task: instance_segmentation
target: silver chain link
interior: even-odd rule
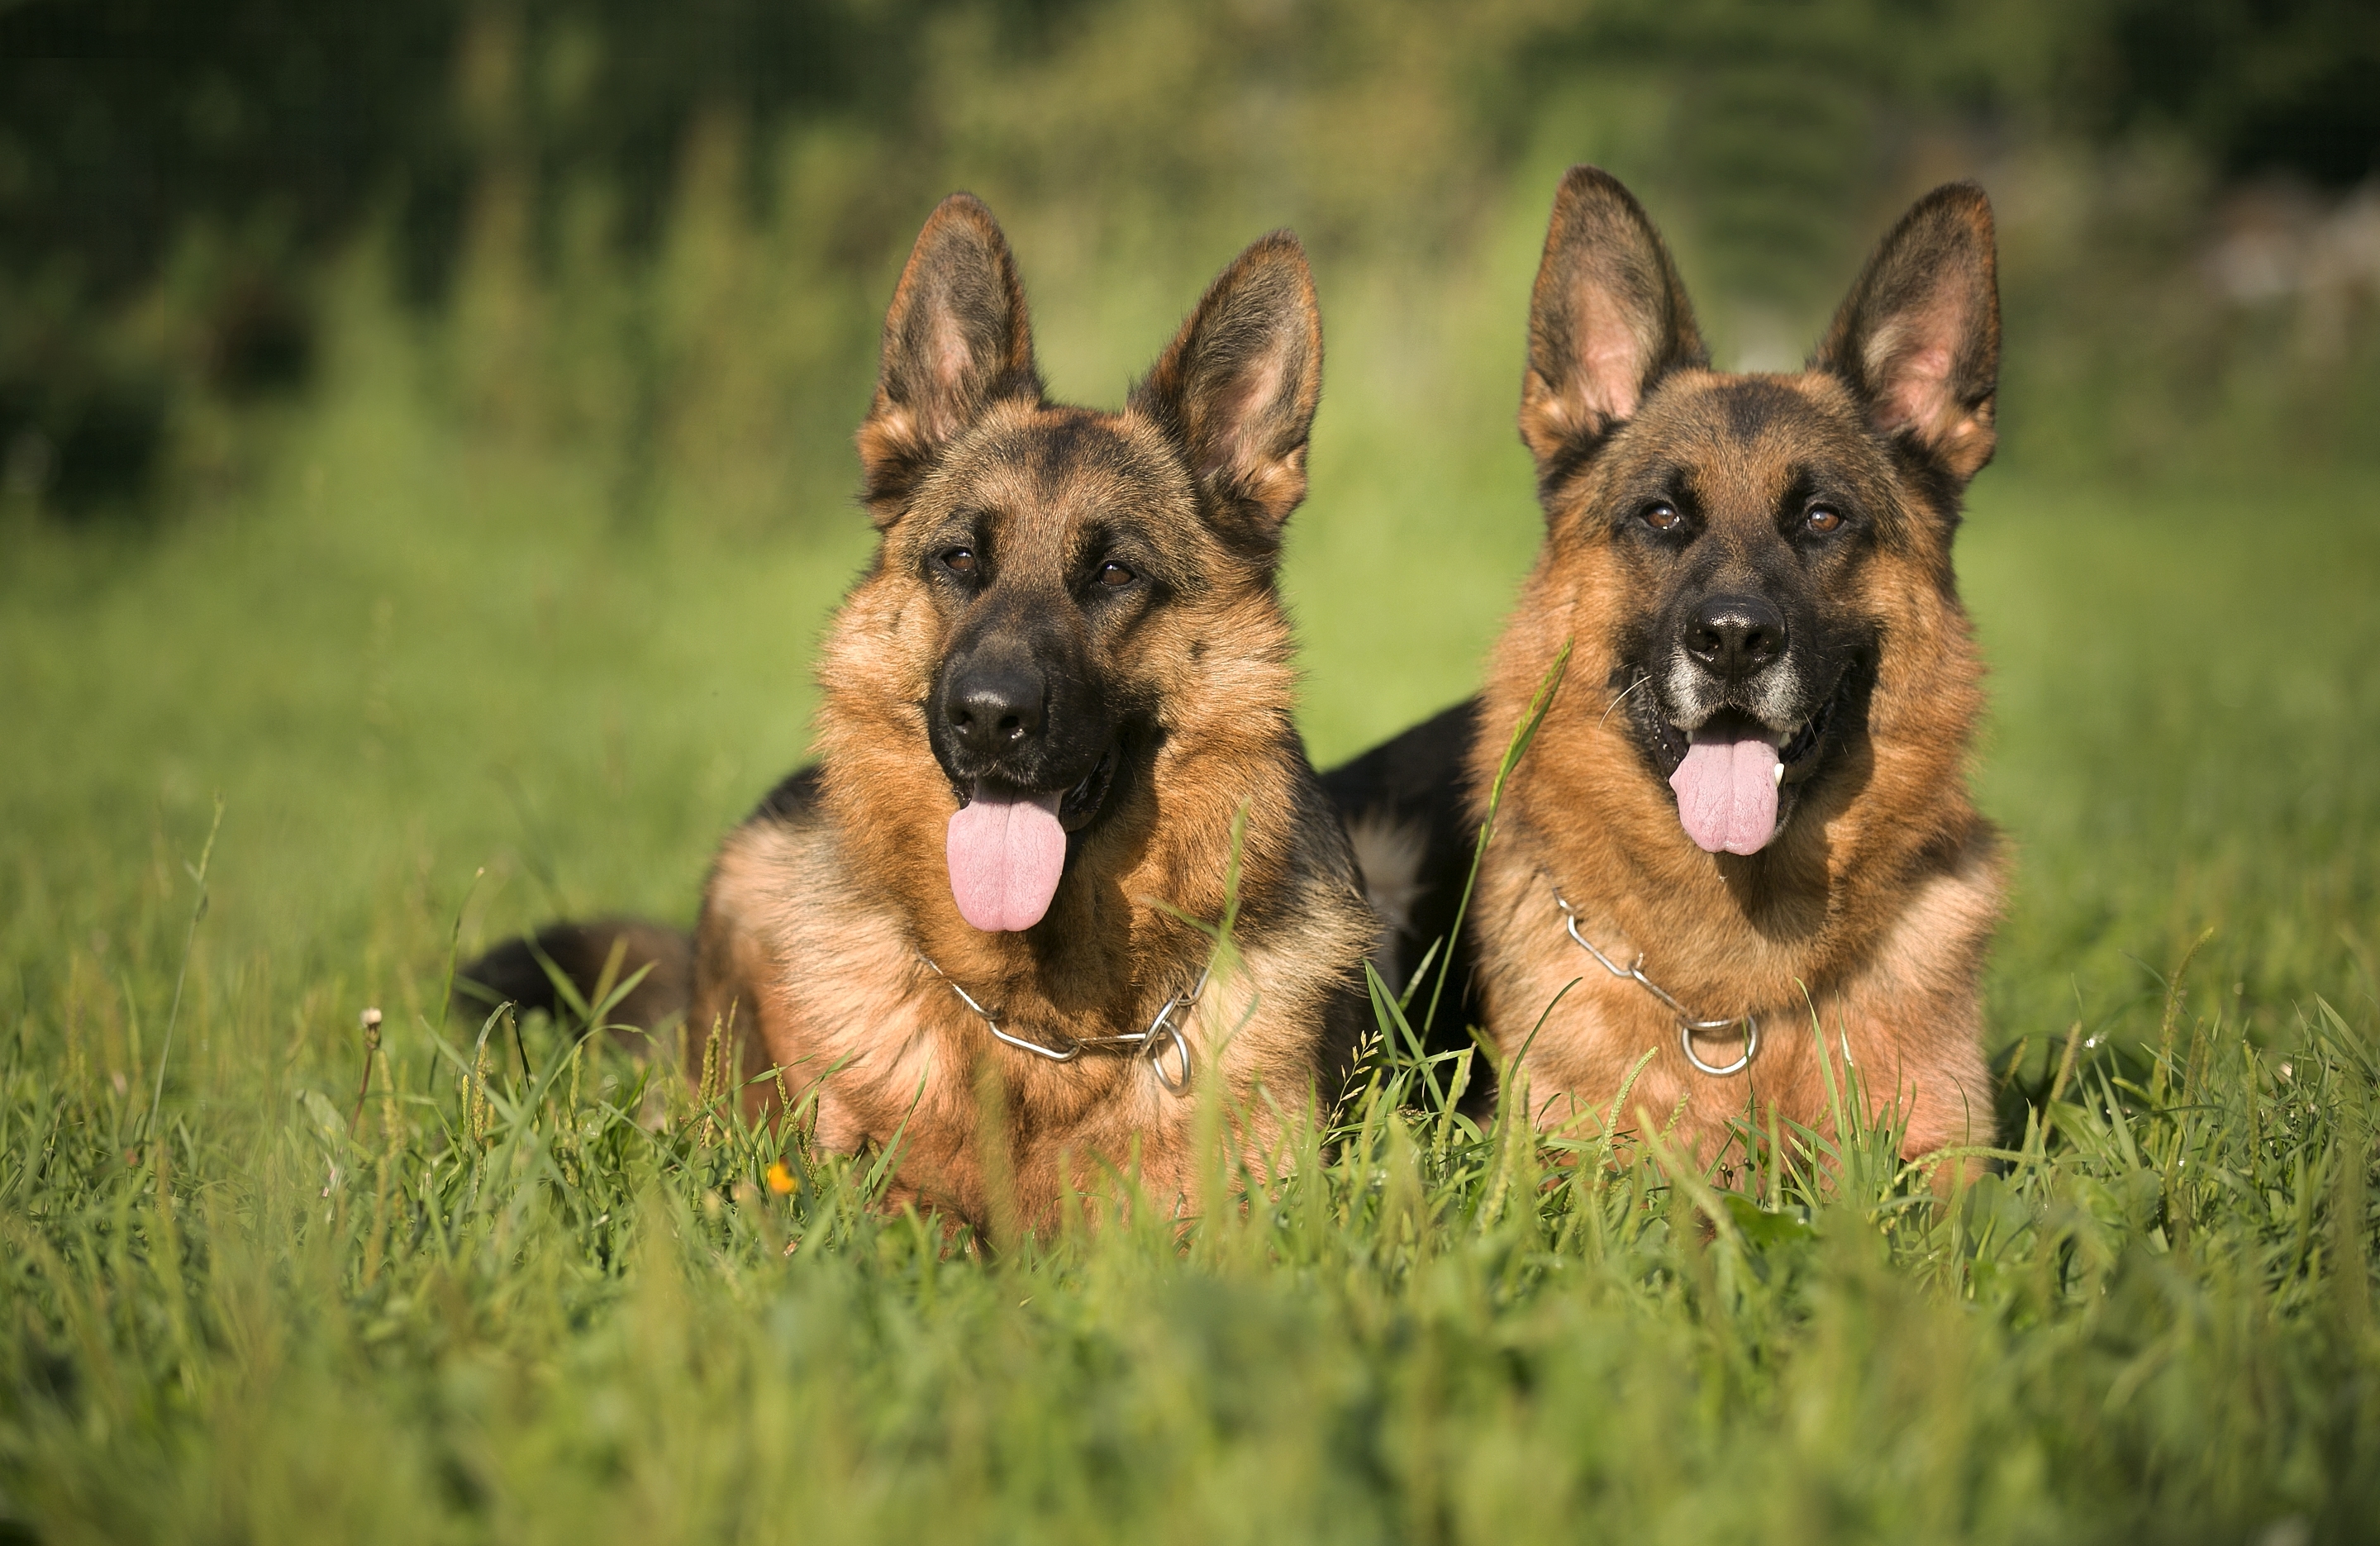
[[[1613,976],[1632,980],[1669,1008],[1680,1025],[1680,1046],[1692,1067],[1710,1077],[1729,1077],[1746,1069],[1760,1047],[1757,1018],[1750,1012],[1733,1019],[1698,1020],[1674,997],[1641,972],[1644,956],[1640,950],[1634,963],[1623,969],[1581,934],[1576,912],[1556,888],[1553,898],[1565,917],[1565,927],[1571,938]],[[1706,1063],[1697,1055],[1693,1042],[1696,1033],[1729,1031],[1739,1025],[1743,1028],[1743,1053],[1735,1062],[1722,1066]]]
[[[1147,1029],[1139,1033],[1085,1038],[1067,1037],[1064,1047],[1053,1047],[1002,1029],[992,1011],[987,1009],[921,951],[917,959],[945,983],[968,1009],[981,1019],[995,1039],[1012,1047],[1056,1063],[1072,1063],[1086,1053],[1145,1054],[1161,1086],[1177,1096],[1188,1091],[1193,1070],[1191,1053],[1176,1017],[1193,1009],[1208,983],[1211,965],[1202,967],[1191,988],[1166,1000]],[[1168,1074],[1164,1056],[1170,1045],[1178,1065],[1178,1077]]]

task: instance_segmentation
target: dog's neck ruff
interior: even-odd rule
[[[1697,1018],[1642,972],[1643,952],[1630,966],[1622,967],[1586,938],[1580,931],[1577,913],[1556,888],[1552,898],[1564,916],[1564,927],[1571,939],[1613,976],[1632,980],[1664,1005],[1673,1014],[1679,1026],[1681,1048],[1689,1063],[1700,1073],[1715,1078],[1734,1076],[1747,1069],[1759,1050],[1760,1035],[1756,1016],[1749,1012],[1733,1019],[1706,1020]],[[1706,1061],[1697,1053],[1694,1043],[1697,1034],[1725,1032],[1742,1026],[1742,1052],[1734,1062],[1718,1066]]]
[[[952,990],[964,1005],[982,1021],[997,1042],[1056,1063],[1071,1063],[1087,1053],[1146,1057],[1160,1085],[1176,1096],[1188,1093],[1193,1074],[1192,1055],[1178,1021],[1194,1009],[1208,980],[1212,963],[1203,966],[1188,989],[1167,999],[1143,1032],[1095,1037],[1063,1037],[1064,1045],[1055,1047],[1003,1029],[997,1018],[921,951],[917,959]],[[1169,1048],[1175,1058],[1178,1074],[1167,1071],[1165,1056]]]

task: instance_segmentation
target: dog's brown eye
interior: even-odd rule
[[[1678,528],[1683,518],[1674,506],[1666,501],[1655,501],[1642,512],[1642,519],[1654,529],[1666,532]]]
[[[1119,562],[1108,562],[1101,568],[1097,577],[1100,585],[1111,587],[1121,587],[1131,584],[1137,577],[1133,572]]]
[[[1819,534],[1832,533],[1842,525],[1843,518],[1838,511],[1825,505],[1814,505],[1805,513],[1805,524],[1808,530]]]
[[[939,561],[946,569],[962,575],[971,575],[976,573],[978,565],[977,556],[970,550],[964,548],[954,548],[939,554]]]

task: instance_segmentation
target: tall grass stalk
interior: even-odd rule
[[[159,1055],[152,1104],[141,1129],[144,1141],[152,1134],[162,1104],[164,1082],[198,929],[209,905],[207,876],[225,803],[220,792],[215,797],[213,814],[197,865],[184,864],[194,885],[193,900],[175,982],[169,1014]]]

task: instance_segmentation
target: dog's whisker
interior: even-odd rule
[[[1598,727],[1608,720],[1610,717],[1627,698],[1649,682],[1649,677],[1639,674],[1631,685],[1614,697],[1598,720]]]

